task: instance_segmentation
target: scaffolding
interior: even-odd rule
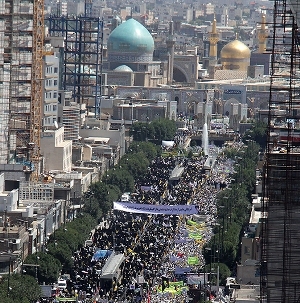
[[[261,302],[279,303],[300,302],[300,230],[299,226],[300,218],[300,94],[300,45],[297,22],[299,11],[297,1],[290,2],[283,0],[274,0],[273,20],[269,25],[273,45],[269,51],[272,55],[271,68],[267,141],[266,158],[264,169],[263,211],[267,216],[262,225],[261,242]],[[284,94],[288,98],[281,98]]]
[[[62,77],[62,88],[66,91],[72,91],[73,101],[79,104],[85,104],[88,110],[93,111],[97,118],[100,114],[100,102],[102,79],[101,81],[102,65],[103,26],[103,22],[98,18],[91,17],[92,4],[92,0],[85,0],[85,14],[82,16],[65,16],[53,15],[49,17],[49,32],[50,36],[59,36],[64,37],[64,53]]]
[[[33,0],[0,0],[0,73],[1,77],[0,90],[0,164],[8,163],[16,158],[16,154],[26,154],[30,135],[30,122],[31,88],[32,47],[33,35]]]
[[[54,201],[54,191],[55,183],[50,183],[46,184],[42,183],[36,183],[24,181],[20,181],[19,192],[19,201],[23,203],[35,203],[38,205],[42,205],[42,203],[50,203]]]

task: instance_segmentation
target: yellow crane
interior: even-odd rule
[[[30,124],[30,141],[28,146],[29,150],[30,160],[33,166],[33,171],[31,175],[31,181],[35,182],[38,181],[39,174],[40,152],[40,140],[42,124],[42,111],[43,89],[43,62],[44,40],[44,0],[34,0],[33,5],[33,20],[32,53],[32,69],[31,92],[31,101]]]

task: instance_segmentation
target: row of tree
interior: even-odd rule
[[[122,193],[127,191],[131,192],[134,187],[134,181],[144,177],[151,160],[160,154],[160,148],[151,142],[133,142],[126,154],[117,165],[106,172],[101,181],[94,183],[90,186],[89,190],[83,197],[84,206],[81,211],[78,217],[62,226],[51,235],[45,247],[39,252],[29,256],[25,259],[21,274],[12,274],[5,276],[0,284],[0,294],[1,302],[6,303],[20,302],[25,303],[30,303],[39,299],[41,292],[39,284],[51,284],[56,283],[60,274],[69,272],[73,265],[72,255],[88,238],[91,231],[96,225],[99,218],[107,215],[112,208],[113,202],[119,199]]]
[[[138,122],[133,124],[129,134],[133,136],[133,141],[145,141],[149,140],[153,142],[158,145],[161,145],[161,140],[173,140],[177,129],[175,121],[166,119],[156,119],[150,123]]]
[[[235,171],[232,177],[230,187],[220,192],[217,196],[218,220],[213,229],[214,235],[209,243],[206,244],[203,250],[205,259],[207,264],[218,262],[220,266],[220,278],[222,283],[225,283],[225,278],[229,276],[226,267],[233,272],[236,264],[240,259],[240,244],[244,229],[248,223],[252,205],[252,200],[251,195],[255,192],[256,176],[256,169],[260,151],[265,148],[266,140],[266,125],[262,123],[258,123],[242,138],[247,147],[241,149],[229,148],[225,151],[225,156],[230,158],[236,162]],[[206,266],[207,271],[210,266]]]

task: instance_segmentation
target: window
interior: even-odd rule
[[[58,82],[57,80],[54,80],[53,84],[56,86]]]
[[[57,92],[54,92],[53,94],[53,98],[57,98]]]
[[[58,73],[58,67],[54,67],[54,73]]]

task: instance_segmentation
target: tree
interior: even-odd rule
[[[176,126],[175,121],[166,119],[157,119],[149,123],[141,122],[137,122],[133,124],[130,131],[130,135],[132,135],[134,141],[143,141],[152,140],[157,143],[155,144],[161,145],[161,140],[171,140],[173,139],[176,132]]]
[[[251,129],[252,130],[247,131],[243,137],[243,142],[247,144],[248,144],[249,140],[250,140],[259,144],[261,149],[264,150],[266,146],[267,140],[267,124],[263,122],[256,122]]]
[[[150,161],[160,154],[160,148],[158,149],[156,145],[151,142],[132,142],[130,145],[128,152],[129,153],[122,158],[124,158],[131,154],[135,155],[136,153],[143,152],[148,160]]]
[[[89,214],[90,215],[94,218],[96,219],[101,217],[102,215],[103,214],[98,202],[92,195],[91,197],[90,197],[84,201],[84,205],[83,210],[84,212]]]
[[[222,246],[222,253],[219,261],[225,264],[231,269],[232,269],[235,264],[237,250],[237,246],[231,242],[227,241],[223,241]]]
[[[58,278],[59,274],[61,270],[61,265],[59,261],[54,257],[50,254],[40,252],[36,254],[30,255],[26,258],[25,263],[26,264],[33,264],[38,265],[40,266],[36,268],[31,266],[23,266],[23,269],[26,274],[35,277],[37,273],[37,278],[40,284],[44,283],[47,284],[52,284],[56,282]]]
[[[13,303],[17,302],[22,303],[29,303],[36,302],[41,296],[41,289],[36,280],[36,279],[28,275],[13,274],[8,276],[4,276],[0,284],[0,293],[1,303]]]
[[[127,155],[127,157],[123,157],[120,162],[121,167],[129,172],[133,177],[136,180],[147,171],[147,169],[150,163],[146,156],[143,152],[137,152],[139,153]]]
[[[119,168],[115,168],[114,170],[110,170],[109,173],[109,174],[105,179],[108,184],[114,185],[119,187],[122,193],[126,192],[130,192],[133,190],[134,186],[134,179],[132,175],[127,170]]]
[[[191,149],[188,153],[187,158],[192,158],[193,156],[193,152]]]
[[[118,183],[112,183],[110,179],[110,178],[113,174],[113,170],[109,170],[107,174],[102,178],[102,181],[94,183],[91,185],[89,191],[90,191],[93,198],[92,199],[98,203],[99,208],[103,214],[107,214],[111,209],[112,204],[109,201],[109,189],[108,184],[117,185],[118,187]]]
[[[225,286],[226,284],[226,279],[231,276],[231,272],[229,268],[226,264],[222,263],[213,263],[212,265],[212,269],[213,267],[216,273],[218,266],[219,268],[219,285],[221,285]],[[216,277],[215,275],[215,279],[216,281]]]
[[[70,248],[66,243],[60,242],[54,242],[47,245],[48,253],[50,254],[60,262],[62,266],[62,271],[64,272],[68,272],[71,268],[73,264],[72,254],[72,250]]]

